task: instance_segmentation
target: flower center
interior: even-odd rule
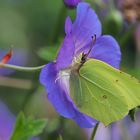
[[[69,94],[69,82],[70,74],[70,70],[62,70],[58,73],[57,80],[56,78],[55,82],[58,82],[61,87],[65,92]]]
[[[92,39],[91,46],[90,45],[89,50],[85,53],[86,52],[81,52],[81,53],[74,56],[71,66],[65,69],[59,71],[57,78],[55,81],[59,80],[60,84],[61,84],[65,85],[65,89],[68,89],[67,85],[69,84],[69,80],[71,72],[76,72],[77,74],[82,65],[86,62],[87,58],[91,51],[94,44],[95,44],[96,40],[96,35],[94,35],[93,37],[92,35]]]

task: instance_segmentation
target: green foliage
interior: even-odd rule
[[[116,69],[105,63],[98,60],[93,59],[89,59],[80,69],[79,72],[77,72],[73,71],[70,77],[70,90],[71,96],[76,104],[80,110],[82,112],[100,121],[106,125],[107,125],[120,119],[127,115],[129,111],[130,110],[140,105],[140,83],[138,80],[131,76],[123,72]]]
[[[103,32],[108,34],[108,33],[114,36],[118,35],[118,34],[121,30],[123,26],[123,19],[120,11],[114,9],[113,11],[112,9],[110,13],[109,11],[109,15],[105,18],[103,31]]]
[[[60,134],[57,140],[63,140],[62,136]]]
[[[45,47],[40,49],[38,53],[39,56],[43,59],[47,61],[52,61],[56,59],[54,58],[56,58],[59,47],[55,47],[51,46],[53,47]]]
[[[40,119],[36,120],[31,117],[26,118],[24,114],[22,113],[20,113],[17,119],[14,131],[12,136],[10,140],[28,140],[28,139],[41,133],[45,127],[46,125],[46,120],[44,119]]]

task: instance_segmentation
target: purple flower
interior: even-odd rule
[[[119,46],[113,37],[107,35],[101,36],[101,25],[99,20],[95,12],[91,9],[89,4],[82,2],[78,4],[77,9],[77,15],[76,19],[72,25],[72,23],[70,18],[69,17],[66,19],[65,26],[65,31],[66,35],[63,42],[56,59],[56,62],[52,62],[46,65],[42,70],[40,76],[40,81],[46,88],[48,94],[48,98],[58,113],[64,117],[73,119],[80,127],[91,128],[89,127],[94,127],[97,122],[97,121],[79,111],[79,110],[76,106],[73,101],[70,97],[69,82],[69,78],[71,70],[71,67],[78,65],[77,61],[81,61],[81,57],[83,53],[86,54],[89,50],[90,49],[92,44],[93,44],[93,40],[90,38],[95,35],[96,35],[96,42],[95,42],[89,55],[87,56],[90,58],[98,59],[107,63],[111,65],[116,68],[119,68],[120,61],[121,59],[121,55]]]
[[[76,7],[81,0],[64,0],[65,5],[71,8],[72,8]]]
[[[100,123],[95,136],[95,140],[113,140],[115,139],[110,139],[110,129],[109,131],[108,127],[106,127],[101,123]],[[94,128],[90,128],[89,130],[89,128],[85,128],[84,131],[86,135],[87,139],[87,140],[91,140],[91,136],[93,132]]]
[[[6,105],[0,100],[0,140],[10,140],[10,136],[11,137],[14,130],[16,119],[16,117],[11,113]],[[34,137],[29,140],[39,140],[39,139],[38,137]]]
[[[95,136],[95,140],[139,140],[140,136],[140,124],[139,126],[140,120],[140,112],[137,112],[136,117],[137,115],[136,119],[137,118],[135,122],[132,122],[129,116],[128,116],[122,120],[116,122],[107,127],[106,127],[101,123],[100,123],[97,131]],[[92,136],[93,129],[84,129],[88,138],[88,140],[90,140],[91,134]]]
[[[0,140],[9,140],[11,135],[12,135],[13,130],[15,121],[15,117],[8,109],[0,100]]]

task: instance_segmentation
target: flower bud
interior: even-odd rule
[[[63,0],[66,6],[70,8],[75,8],[81,0]]]

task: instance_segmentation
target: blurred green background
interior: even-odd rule
[[[48,63],[49,61],[54,60],[58,50],[61,45],[62,40],[64,36],[64,24],[66,16],[70,15],[73,20],[75,18],[76,10],[66,8],[62,0],[0,0],[0,50],[1,52],[9,50],[12,45],[12,47],[14,52],[12,58],[17,53],[21,53],[20,58],[18,64],[26,66],[36,66]],[[18,72],[13,72],[5,76],[1,74],[0,79],[0,99],[9,107],[10,111],[17,115],[21,110],[25,112],[26,115],[32,115],[38,118],[47,118],[48,122],[47,126],[43,133],[40,136],[42,140],[54,140],[58,138],[59,134],[62,134],[64,140],[75,140],[79,139],[82,140],[87,139],[87,134],[84,130],[79,128],[73,121],[64,119],[64,118],[59,116],[47,100],[45,90],[39,83],[39,72],[30,73]],[[121,69],[131,74],[140,79],[140,34],[139,23],[133,23],[127,22],[124,18],[117,1],[116,0],[112,6],[113,1],[109,4],[101,1],[93,0],[88,0],[99,16],[102,23],[103,34],[110,34],[114,36],[118,41],[120,45],[122,52],[122,60]],[[0,54],[0,59],[4,56]],[[17,60],[14,60],[16,64]],[[19,52],[16,50],[20,50]]]

